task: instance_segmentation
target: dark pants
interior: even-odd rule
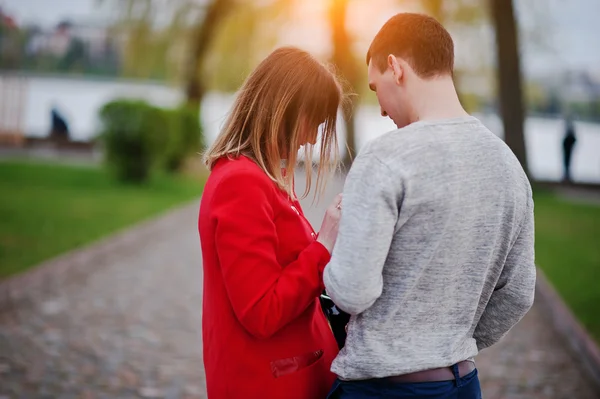
[[[571,181],[571,175],[570,171],[571,161],[572,151],[573,150],[569,149],[564,152],[563,156],[564,176],[564,180],[569,181]]]
[[[345,381],[337,379],[327,399],[403,399],[407,398],[418,399],[482,399],[477,369],[469,374],[456,380],[437,382],[409,383],[392,383],[376,379],[361,381]],[[455,365],[453,369],[455,376],[458,374],[458,369]]]

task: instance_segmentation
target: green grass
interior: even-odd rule
[[[163,211],[180,203],[201,197],[204,178],[158,176],[146,185],[127,185],[115,182],[104,169],[18,161],[0,162],[0,278],[14,274],[36,265],[42,261],[98,239]]]
[[[593,337],[600,343],[600,206],[567,202],[546,191],[537,191],[535,195],[536,229],[536,261],[567,304]]]
[[[129,225],[157,214],[175,205],[200,197],[203,186],[203,178],[158,176],[147,185],[137,186],[115,183],[103,169],[75,167],[52,164],[11,161],[0,163],[0,278],[23,271],[45,260],[115,232]],[[536,261],[575,314],[596,340],[600,342],[600,231],[600,206],[577,204],[562,200],[547,191],[538,190],[535,195],[536,205]]]

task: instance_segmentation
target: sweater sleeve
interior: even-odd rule
[[[534,208],[533,199],[529,198],[527,211],[519,234],[507,257],[504,267],[497,284],[474,332],[474,336],[479,350],[484,349],[498,342],[515,324],[521,320],[533,305],[535,292],[536,272],[534,250]]]
[[[383,269],[398,221],[398,200],[402,195],[402,187],[390,179],[391,171],[377,157],[367,154],[357,157],[347,178],[343,196],[343,208],[338,237],[331,261],[325,270],[324,279],[327,292],[338,307],[352,315],[357,315],[369,309],[383,293]]]
[[[216,248],[225,285],[232,307],[239,321],[250,334],[258,338],[268,338],[299,316],[313,303],[323,289],[322,273],[331,256],[326,248],[318,242],[312,242],[291,264],[281,265],[276,258],[276,251],[278,244],[278,236],[274,220],[275,216],[271,200],[275,193],[272,183],[251,171],[240,171],[225,177],[216,188],[212,202],[212,207],[216,223],[215,236]]]

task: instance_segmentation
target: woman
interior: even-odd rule
[[[320,161],[317,174],[317,187],[322,189],[336,144],[336,115],[343,97],[341,88],[333,74],[306,52],[293,48],[281,48],[269,55],[248,78],[241,89],[222,132],[204,157],[211,174],[205,187],[200,209],[199,226],[204,266],[203,329],[204,360],[209,398],[313,399],[324,398],[336,377],[328,370],[338,351],[337,344],[320,306],[318,297],[323,291],[322,275],[337,236],[341,196],[337,197],[327,211],[318,237],[304,216],[293,189],[294,168],[299,148],[304,144],[306,159],[312,159],[312,151],[321,125]],[[310,191],[311,179],[308,171],[305,195]]]

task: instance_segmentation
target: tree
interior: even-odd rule
[[[168,68],[168,59],[169,49],[180,41],[184,43],[181,53],[185,59],[183,63],[183,72],[178,72],[183,81],[188,105],[198,108],[204,96],[206,86],[203,79],[203,69],[212,43],[223,20],[236,6],[236,0],[212,0],[199,4],[193,0],[172,0],[168,2],[159,2],[151,0],[114,0],[114,4],[119,7],[120,19],[117,30],[125,34],[126,41],[124,69],[127,74],[143,77],[152,77],[155,73],[164,74]],[[169,13],[172,17],[166,29],[156,29],[155,17],[163,13]]]
[[[81,39],[76,38],[72,40],[67,51],[63,57],[59,60],[58,65],[58,69],[61,71],[84,70],[88,63],[88,57],[87,50],[85,44]]]
[[[486,21],[485,9],[479,0],[456,0],[452,1],[442,0],[420,0],[420,4],[425,13],[432,16],[448,29],[453,27],[467,30],[466,34],[472,36],[474,31],[470,28],[479,26]],[[474,104],[473,96],[462,92],[462,88],[461,84],[465,80],[460,78],[465,76],[466,71],[455,68],[454,73],[454,81],[462,104],[468,111],[472,111],[468,106]],[[476,54],[483,56],[480,50]]]
[[[246,1],[237,3],[236,7],[223,20],[217,34],[213,40],[204,63],[204,74],[208,91],[215,90],[230,92],[236,92],[253,68],[277,45],[278,35],[274,34],[289,20],[289,14],[292,10],[290,1],[277,1],[266,2]]]
[[[352,90],[356,91],[360,84],[361,75],[359,70],[359,66],[352,48],[353,41],[346,27],[346,18],[348,7],[348,0],[331,0],[329,11],[329,20],[331,28],[333,51],[331,59],[334,65],[338,68],[340,73],[346,80]],[[343,112],[346,134],[346,142],[347,150],[346,155],[343,161],[345,165],[349,166],[356,152],[355,129],[355,117],[354,110],[358,105],[358,97],[353,94],[351,104],[343,107]]]
[[[124,44],[122,58],[122,74],[129,77],[144,78],[149,78],[155,75],[155,71],[158,51],[156,44],[157,39],[152,27],[153,23],[154,5],[153,1],[139,0],[128,0],[124,1],[112,0],[119,13],[119,21],[111,30],[114,35],[124,37]]]
[[[0,8],[0,69],[18,69],[23,57],[23,50],[25,39],[24,32],[20,31],[13,21],[9,17],[4,18]]]
[[[503,121],[504,133],[504,140],[513,151],[526,172],[528,173],[526,150],[524,136],[524,117],[518,35],[512,0],[490,0],[490,6],[494,22],[496,37],[498,86],[500,113]]]
[[[234,7],[235,0],[213,0],[208,4],[204,16],[197,20],[192,30],[192,34],[190,38],[190,55],[187,64],[186,79],[186,96],[188,105],[195,107],[199,107],[206,90],[206,86],[203,81],[202,77],[203,67],[206,60],[210,46],[216,34],[220,23]]]
[[[241,0],[171,0],[167,2],[155,0],[113,0],[119,8],[120,20],[115,31],[123,33],[126,40],[125,69],[129,75],[148,78],[157,74],[180,83],[184,89],[188,105],[198,109],[206,92],[213,89],[231,91],[236,90],[250,70],[262,56],[274,46],[276,37],[273,33],[284,23],[281,16],[290,11],[292,2],[288,0],[274,0],[257,2]],[[155,20],[159,15],[164,20],[166,15],[169,23],[164,27],[157,26]]]

